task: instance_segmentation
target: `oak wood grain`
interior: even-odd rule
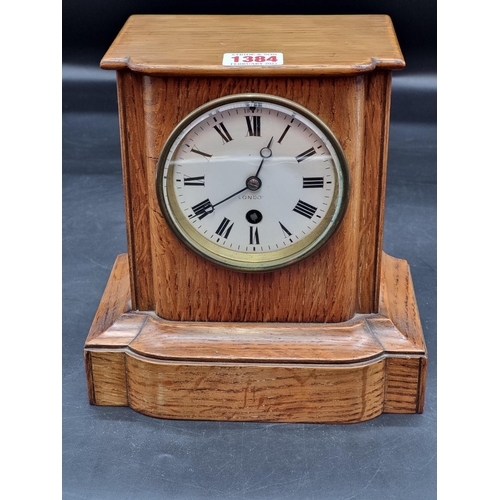
[[[422,327],[409,266],[407,261],[403,259],[395,259],[383,252],[382,257],[382,277],[380,291],[380,313],[390,319],[400,332],[404,332],[407,339],[420,349],[425,350],[426,348]]]
[[[131,350],[143,356],[169,360],[234,362],[239,361],[285,363],[345,363],[364,362],[383,355],[383,349],[373,334],[364,316],[357,316],[351,320],[340,324],[334,328],[330,325],[308,323],[209,323],[164,321],[154,317],[149,317],[141,332],[129,345]],[[394,327],[388,324],[388,328]]]
[[[99,337],[110,328],[126,313],[131,309],[130,294],[131,287],[129,281],[129,269],[126,254],[119,254],[116,259],[88,334],[86,342],[88,343]],[[129,337],[123,345],[127,345],[131,339]]]
[[[343,323],[316,324],[185,322],[164,320],[152,312],[130,310],[129,294],[121,292],[121,304],[112,293],[104,293],[99,309],[106,319],[99,320],[89,333],[84,349],[90,403],[100,405],[124,405],[151,416],[166,418],[346,423],[363,421],[382,413],[421,413],[424,407],[427,354],[422,332],[415,311],[413,287],[407,262],[383,254],[380,293],[384,295],[382,312],[358,315]],[[126,256],[122,254],[115,264],[106,291],[127,290],[129,285]],[[402,285],[406,288],[406,296],[394,291]],[[113,324],[109,325],[109,317],[115,317]]]
[[[384,372],[385,360],[379,360],[372,364],[338,368],[321,366],[298,365],[220,364],[214,366],[209,364],[162,362],[150,360],[146,363],[141,359],[131,355],[126,358],[129,377],[129,403],[131,408],[151,416],[175,419],[284,422],[351,423],[364,421],[379,416],[383,412],[384,390]]]
[[[400,53],[390,20],[385,16],[323,16],[306,18],[312,31],[309,36],[301,27],[292,37],[290,29],[302,21],[286,16],[283,44],[295,48],[298,39],[313,52],[323,45],[334,47],[342,40],[345,53],[330,51],[331,76],[324,78],[310,68],[305,52],[298,52],[293,77],[283,78],[271,68],[253,67],[248,76],[222,73],[207,77],[201,69],[187,77],[169,72],[162,73],[162,46],[168,47],[168,57],[190,60],[196,48],[200,25],[208,24],[216,31],[230,30],[226,35],[233,40],[239,39],[229,26],[239,26],[244,34],[248,27],[244,18],[232,19],[227,16],[192,17],[132,16],[103,60],[103,68],[122,51],[133,50],[138,60],[142,57],[152,71],[139,71],[128,56],[118,72],[122,149],[127,217],[128,253],[130,261],[132,305],[139,310],[153,310],[167,320],[197,321],[340,322],[353,317],[356,312],[369,313],[378,310],[390,96],[390,65],[386,64],[393,56],[399,61]],[[169,229],[159,209],[155,187],[157,162],[162,146],[177,123],[197,107],[211,100],[230,94],[249,92],[273,94],[296,101],[318,115],[337,136],[347,156],[351,180],[350,201],[343,222],[334,236],[322,250],[306,260],[289,268],[266,274],[241,273],[219,268],[187,250]],[[377,56],[377,71],[373,65],[360,72],[357,56],[363,52],[393,54],[386,58]],[[207,61],[196,58],[188,64],[191,69],[205,66]],[[344,57],[349,59],[351,71],[338,70]],[[275,40],[272,29],[263,39]],[[262,27],[272,21],[264,15]],[[171,41],[172,34],[178,32],[180,39]],[[279,18],[273,17],[272,24],[279,25]],[[352,43],[345,44],[347,34]]]
[[[92,376],[93,384],[91,388],[92,397],[91,402],[96,405],[109,406],[128,406],[128,386],[127,382],[125,352],[117,349],[112,351],[88,352],[87,355],[92,372]]]
[[[363,104],[364,130],[363,139],[359,138],[363,148],[364,154],[361,173],[359,201],[359,247],[357,297],[356,311],[362,313],[378,312],[378,305],[382,248],[388,151],[391,86],[391,73],[386,71],[375,71],[365,77],[366,89],[366,95]]]
[[[155,305],[156,313],[164,319],[190,321],[339,322],[351,318],[356,311],[359,215],[364,200],[361,186],[368,191],[379,189],[378,179],[373,175],[375,185],[362,184],[363,134],[364,126],[362,113],[365,85],[362,77],[348,77],[332,79],[277,79],[255,78],[231,79],[168,79],[145,76],[144,81],[145,120],[147,124],[147,180],[149,188],[150,228]],[[156,162],[162,147],[175,125],[189,112],[206,102],[231,92],[238,93],[246,91],[271,94],[287,98],[306,106],[320,117],[337,135],[347,156],[353,189],[350,202],[341,225],[325,247],[306,260],[285,269],[265,274],[244,273],[223,269],[201,258],[187,249],[174,235],[163,218],[156,195]]]
[[[145,129],[146,125],[144,118],[142,78],[135,73],[122,71],[117,73],[117,82],[122,160],[122,167],[124,186],[127,237],[131,285],[131,301],[134,309],[148,310],[154,308],[151,261],[151,249],[148,202],[148,190],[147,181],[144,173],[146,168],[145,145]]]
[[[127,68],[136,72],[177,76],[248,76],[257,73],[261,76],[293,76],[307,72],[308,76],[317,76],[361,73],[379,68],[400,69],[405,65],[391,20],[387,15],[346,15],[268,16],[262,15],[242,16],[220,15],[135,15],[130,17],[101,61],[101,68],[118,70]],[[284,62],[283,66],[259,67],[232,67],[222,66],[223,53],[273,52],[284,53]]]
[[[84,347],[89,402],[99,405],[127,405],[141,413],[162,418],[348,423],[364,421],[383,412],[400,413],[423,412],[428,357],[408,264],[383,254],[382,244],[390,105],[391,71],[405,66],[390,19],[386,16],[131,16],[101,62],[102,68],[118,70],[117,75],[128,246],[128,254],[118,256]],[[213,99],[235,93],[266,93],[293,100],[318,115],[336,135],[347,157],[351,185],[350,200],[342,223],[329,242],[306,260],[275,272],[243,273],[217,267],[185,248],[169,229],[159,209],[155,187],[157,162],[162,146],[178,122],[197,107]],[[285,65],[269,67],[225,67],[220,64],[224,52],[283,52]]]
[[[423,402],[420,388],[422,368],[422,358],[391,358],[387,360],[384,411],[388,413],[421,413],[423,410]]]

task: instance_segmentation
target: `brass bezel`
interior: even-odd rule
[[[156,186],[157,196],[162,213],[169,226],[183,244],[202,257],[220,266],[238,271],[251,272],[265,272],[283,268],[304,259],[321,248],[335,232],[343,218],[348,203],[350,187],[349,171],[347,160],[338,140],[326,124],[316,115],[303,106],[284,98],[267,94],[244,93],[230,95],[207,102],[190,113],[175,127],[162,148],[157,164]],[[179,207],[173,194],[172,170],[166,163],[173,146],[178,137],[187,133],[192,122],[205,113],[212,111],[216,113],[220,107],[232,103],[250,101],[272,103],[286,108],[303,116],[317,126],[331,144],[339,160],[340,170],[334,170],[337,177],[335,185],[337,192],[342,185],[342,193],[334,193],[334,200],[340,195],[340,203],[332,202],[327,214],[313,232],[289,247],[265,253],[257,253],[240,252],[219,246],[202,236],[185,217]],[[168,196],[164,197],[164,174],[167,169],[166,191]]]

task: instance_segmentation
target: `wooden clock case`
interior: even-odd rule
[[[116,70],[118,94],[128,245],[128,253],[118,256],[84,347],[90,403],[98,405],[128,406],[141,413],[160,418],[185,419],[347,423],[367,420],[383,413],[418,413],[423,411],[427,355],[408,264],[383,253],[382,244],[392,71],[405,65],[390,19],[386,16],[131,16],[101,62],[101,68]],[[162,146],[177,123],[198,106],[224,95],[249,92],[270,94],[293,100],[315,113],[333,130],[348,159],[351,187],[349,205],[339,229],[320,251],[301,262],[272,273],[244,273],[218,267],[188,250],[170,230],[161,213],[155,192],[156,165]],[[222,66],[223,53],[276,53],[283,53],[284,64],[275,66]]]

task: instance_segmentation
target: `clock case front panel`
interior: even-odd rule
[[[340,322],[348,320],[358,313],[378,312],[387,154],[391,72],[376,70],[355,75],[311,78],[197,77],[154,76],[125,70],[117,71],[128,238],[132,309],[153,311],[161,318],[178,321],[281,322]],[[163,218],[156,195],[156,173],[158,157],[165,142],[176,125],[191,111],[213,99],[239,93],[265,93],[292,100],[312,111],[329,126],[341,144],[348,161],[351,187],[350,200],[343,221],[334,235],[320,250],[305,260],[280,270],[263,273],[246,273],[224,269],[205,260],[186,248],[171,231]]]

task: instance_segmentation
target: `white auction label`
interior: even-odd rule
[[[283,53],[225,53],[223,56],[222,66],[272,66],[283,65]]]

